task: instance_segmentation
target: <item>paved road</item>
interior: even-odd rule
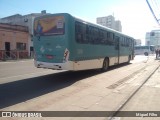
[[[150,74],[159,64],[159,61],[154,59],[154,56],[147,57],[143,56],[136,56],[135,60],[129,65],[125,64],[110,68],[109,71],[102,73],[98,70],[80,71],[78,72],[60,71],[42,69],[38,69],[33,66],[33,61],[31,60],[24,61],[18,62],[10,62],[0,63],[0,108],[3,110],[29,110],[60,111],[62,110],[67,111],[106,111],[117,110],[118,106],[122,105],[125,100],[144,80],[145,76]],[[66,118],[60,118],[65,120],[75,119],[68,117]],[[103,120],[107,118],[100,118]],[[94,118],[97,120],[99,118]]]

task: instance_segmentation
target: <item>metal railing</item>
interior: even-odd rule
[[[28,52],[26,51],[14,50],[8,51],[4,50],[0,50],[0,60],[4,60],[3,61],[7,60],[11,60],[24,59],[29,58]]]

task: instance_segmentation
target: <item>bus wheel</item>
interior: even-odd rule
[[[148,53],[146,52],[143,54],[146,56],[148,56]]]
[[[131,56],[128,56],[128,60],[127,62],[129,65],[131,58]]]
[[[109,62],[108,58],[105,58],[103,62],[102,72],[103,71],[107,71],[109,66]]]

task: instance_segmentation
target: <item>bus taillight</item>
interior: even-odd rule
[[[46,58],[51,59],[55,58],[54,57],[53,55],[46,55]]]

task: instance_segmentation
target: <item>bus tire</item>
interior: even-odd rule
[[[109,59],[107,58],[105,58],[103,62],[102,71],[107,71],[109,66]]]
[[[131,59],[131,56],[129,54],[127,63],[129,64]]]
[[[145,52],[144,55],[147,56],[148,56],[148,52]]]

